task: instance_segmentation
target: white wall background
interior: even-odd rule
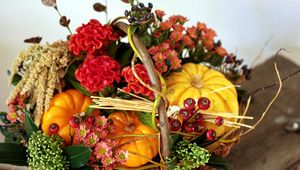
[[[180,14],[186,16],[190,19],[189,25],[194,24],[198,21],[204,22],[210,27],[216,30],[226,49],[230,52],[235,52],[240,58],[244,58],[247,63],[251,64],[262,48],[267,40],[272,36],[272,38],[265,49],[260,62],[274,54],[280,48],[286,48],[288,57],[296,62],[300,63],[298,52],[300,52],[300,0],[197,0],[148,0],[153,3],[155,9],[161,9],[165,10],[167,14]],[[59,26],[57,13],[51,8],[43,6],[39,0],[2,0],[0,7],[0,106],[0,110],[6,110],[5,101],[9,94],[10,88],[8,87],[6,71],[10,66],[21,49],[25,49],[28,45],[23,43],[24,39],[38,35],[43,37],[43,42],[47,41],[52,42],[58,39],[64,39],[68,31],[64,28]],[[97,13],[92,10],[92,5],[96,0],[57,0],[61,13],[71,19],[71,29],[74,31],[76,27],[87,22],[92,18],[96,18],[105,23],[105,13]],[[118,16],[123,15],[123,11],[130,7],[119,0],[108,0],[109,18],[114,18]],[[100,2],[104,3],[104,0],[97,0]]]

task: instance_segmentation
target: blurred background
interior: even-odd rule
[[[279,60],[283,63],[281,67],[285,75],[300,67],[300,57],[298,56],[300,51],[300,12],[299,8],[300,4],[300,0],[228,0],[224,1],[220,0],[165,0],[161,1],[157,0],[140,1],[145,3],[149,1],[154,4],[154,9],[163,9],[168,15],[179,14],[188,17],[189,21],[186,25],[193,25],[198,21],[206,23],[208,27],[213,28],[217,33],[220,40],[227,51],[235,53],[239,58],[243,58],[245,63],[252,67],[260,64],[268,60],[267,65],[261,65],[254,73],[254,80],[246,85],[250,88],[259,87],[276,81],[276,76],[269,78],[269,74],[273,74],[273,61],[271,62],[271,57],[281,48],[287,49],[280,54],[284,57]],[[0,13],[0,110],[6,111],[5,102],[12,88],[8,86],[8,81],[7,71],[12,63],[19,53],[19,51],[27,48],[28,44],[23,43],[23,40],[35,36],[39,36],[43,37],[42,43],[55,41],[59,39],[65,39],[69,31],[59,25],[59,17],[55,10],[45,6],[38,0],[28,0],[24,1],[16,0],[1,1]],[[276,156],[274,159],[268,159],[257,156],[257,153],[266,152],[271,150],[280,144],[273,141],[279,141],[283,138],[290,142],[289,146],[293,145],[293,142],[300,142],[300,135],[288,136],[291,134],[286,135],[284,128],[284,123],[288,121],[290,116],[299,118],[300,109],[299,106],[299,100],[293,100],[298,97],[295,93],[299,89],[299,76],[285,88],[281,97],[281,102],[277,102],[274,108],[275,115],[271,115],[277,120],[265,119],[274,123],[269,126],[268,124],[263,128],[245,138],[230,157],[231,161],[236,165],[236,169],[257,169],[255,165],[245,168],[250,161],[261,163],[259,169],[270,169],[268,164],[284,157],[289,161],[297,154],[300,159],[300,152],[290,147],[283,152],[277,149]],[[94,11],[92,7],[95,2],[100,2],[105,4],[105,0],[57,0],[59,10],[64,15],[71,19],[70,27],[73,32],[79,26],[83,23],[87,23],[91,18],[95,18],[104,23],[106,22],[105,13],[98,13]],[[107,0],[108,14],[108,18],[112,19],[123,14],[125,10],[130,6],[118,0]],[[256,106],[260,108],[249,110],[252,112],[263,111],[267,103],[263,95],[260,100],[256,100]],[[245,159],[244,163],[239,159],[245,156],[249,142],[252,149],[252,154]],[[267,134],[275,129],[280,132],[268,138]],[[272,96],[276,87],[268,92],[268,96]],[[261,144],[267,137],[270,142]],[[287,97],[294,102],[286,102]],[[289,151],[293,151],[293,155],[289,157],[286,156],[292,153]],[[283,109],[290,104],[289,109]],[[273,169],[280,169],[281,167],[274,164],[278,167]],[[271,151],[269,156],[276,152]],[[260,134],[260,138],[255,137]],[[266,146],[264,148],[256,146]],[[264,82],[266,77],[269,79]],[[278,149],[284,149],[284,146]],[[278,162],[284,164],[284,162]]]

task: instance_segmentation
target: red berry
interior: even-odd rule
[[[198,123],[202,123],[204,119],[203,115],[199,114],[201,113],[196,113],[194,116],[196,122]]]
[[[80,123],[80,121],[78,117],[72,116],[70,119],[69,123],[72,128],[76,128],[79,127]]]
[[[209,99],[205,97],[201,97],[201,99],[200,97],[197,103],[199,108],[199,109],[204,110],[205,110],[209,109],[210,105],[210,100]]]
[[[88,116],[86,120],[87,123],[92,124],[94,123],[95,119],[93,116]]]
[[[211,141],[215,139],[216,137],[216,132],[214,130],[210,129],[211,130],[207,130],[206,135],[206,139],[209,141]]]
[[[56,123],[52,123],[51,125],[50,123],[49,129],[48,129],[50,134],[56,134],[59,130],[59,125]]]
[[[216,116],[215,123],[217,126],[220,126],[224,124],[224,120],[223,117],[219,116],[217,118]]]
[[[188,110],[194,110],[195,109],[195,105],[196,103],[194,99],[192,98],[187,98],[186,100],[185,98],[183,105],[184,103],[184,107]]]
[[[187,122],[183,124],[185,125],[183,127],[185,132],[193,132],[196,125],[195,123],[191,122]]]
[[[185,120],[188,120],[191,116],[191,112],[189,110],[185,109],[181,109],[180,112],[180,117]]]
[[[177,119],[171,119],[173,118],[169,119],[170,128],[172,131],[176,131],[180,130],[182,126],[181,122]]]
[[[198,133],[202,132],[203,128],[204,127],[199,124],[197,125],[196,126],[194,129],[195,132]]]

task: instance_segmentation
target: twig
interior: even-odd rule
[[[62,16],[59,10],[58,9],[57,5],[55,5],[54,8],[56,10],[60,17],[61,19]],[[70,34],[72,34],[72,32],[69,26],[69,24],[66,26]]]
[[[260,51],[258,56],[255,58],[251,64],[250,68],[252,68],[254,65],[262,55],[266,47],[269,43],[271,39],[272,39],[274,35],[272,34],[269,38],[265,43],[263,46],[263,47]]]

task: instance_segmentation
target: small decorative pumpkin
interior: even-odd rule
[[[150,159],[154,158],[158,152],[158,140],[156,136],[147,137],[143,136],[144,137],[124,137],[116,138],[115,140],[120,148],[129,151],[129,157],[124,165],[127,167],[138,167],[147,163],[148,160],[139,155],[142,155]],[[113,137],[124,135],[145,134],[145,135],[149,134],[149,135],[158,133],[153,129],[145,125],[140,122],[137,116],[134,112],[122,112],[120,111],[110,114],[108,118],[112,120],[116,128],[113,132],[112,138]]]
[[[182,66],[182,72],[175,72],[166,78],[167,88],[166,96],[169,102],[170,106],[174,105],[179,106],[183,106],[183,103],[186,98],[193,98],[197,100],[201,97],[207,97],[211,102],[210,108],[205,112],[212,112],[217,113],[226,112],[232,113],[238,115],[239,111],[239,106],[237,98],[237,93],[235,88],[233,84],[221,73],[215,70],[209,68],[200,64],[188,63]],[[203,125],[209,129],[214,129],[219,137],[226,132],[231,128],[224,126],[217,126],[212,123],[206,123]],[[235,119],[229,119],[232,121],[236,121]]]
[[[71,140],[74,133],[74,129],[70,126],[70,120],[73,116],[73,115],[82,113],[82,112],[86,111],[87,107],[92,103],[91,99],[87,96],[83,95],[80,91],[74,89],[70,89],[68,90],[63,92],[55,95],[51,101],[49,110],[45,113],[43,115],[42,122],[41,126],[43,131],[48,134],[52,133],[50,128],[49,127],[54,125],[58,125],[58,135],[62,137],[67,145],[71,145]],[[97,110],[93,112],[97,112]]]

